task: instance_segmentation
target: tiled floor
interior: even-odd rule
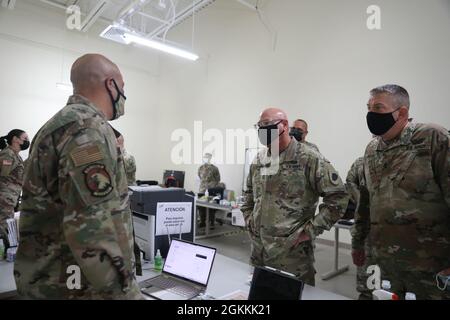
[[[350,250],[344,249],[340,249],[339,264],[341,266],[346,264],[350,266],[348,271],[324,282],[321,278],[320,275],[329,271],[333,268],[334,262],[334,248],[328,245],[316,244],[315,257],[316,258],[315,267],[317,271],[316,278],[316,287],[357,300],[358,294],[355,289],[356,285],[356,269],[352,262]],[[199,240],[197,242],[217,248],[218,253],[243,262],[248,263],[250,252],[250,242],[245,232],[240,232],[229,235]],[[215,231],[220,231],[225,228],[233,231],[236,228],[226,226],[217,227]]]

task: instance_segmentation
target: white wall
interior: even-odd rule
[[[363,153],[370,136],[365,121],[366,107],[369,89],[387,83],[398,83],[409,90],[412,103],[411,114],[417,122],[434,122],[450,128],[448,93],[450,81],[450,45],[449,41],[450,21],[450,2],[443,0],[395,0],[344,0],[340,1],[322,0],[279,0],[265,1],[264,13],[278,33],[276,49],[272,51],[271,38],[255,13],[229,0],[220,0],[196,16],[195,50],[203,57],[195,63],[183,64],[163,59],[161,73],[161,91],[166,106],[179,109],[178,115],[183,118],[183,126],[192,130],[194,120],[203,120],[203,127],[224,130],[228,128],[249,128],[257,122],[259,111],[272,104],[286,110],[291,119],[299,117],[306,119],[310,125],[309,140],[317,144],[324,155],[329,159],[344,179],[352,162]],[[224,180],[231,189],[240,190],[242,181],[242,166],[221,165],[220,169]],[[369,31],[366,26],[366,8],[374,3],[381,7],[382,29],[378,31]],[[189,21],[169,33],[169,37],[188,44],[192,35]],[[187,188],[194,188],[197,165],[178,166],[187,171]],[[164,133],[161,143],[168,146],[176,144]],[[350,238],[346,233],[342,241],[349,242]],[[174,130],[179,124],[166,124]],[[166,152],[164,162],[171,162]],[[332,234],[324,234],[325,238],[331,239]],[[177,95],[169,98],[165,94]]]
[[[153,124],[159,124],[160,110],[157,106],[158,97],[158,56],[151,52],[125,46],[102,39],[97,36],[106,25],[98,24],[87,34],[66,30],[64,11],[35,5],[36,1],[18,1],[15,10],[0,9],[0,111],[0,135],[4,135],[13,128],[22,128],[32,137],[49,118],[65,105],[70,92],[59,91],[56,87],[57,82],[69,83],[70,67],[74,60],[85,53],[93,52],[104,54],[119,65],[125,81],[125,92],[128,98],[126,104],[126,116],[111,123],[125,135],[127,149],[137,158],[138,177],[150,177],[162,175],[159,168],[153,165],[148,159],[155,147],[158,139],[158,128]],[[24,158],[28,155],[23,153]]]

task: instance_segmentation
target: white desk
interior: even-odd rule
[[[252,266],[219,254],[217,254],[214,263],[206,293],[216,298],[224,296],[237,290],[245,291],[248,294],[250,287],[247,283],[251,279],[249,277],[253,270]],[[326,291],[316,287],[305,285],[302,297],[303,300],[351,300],[349,298]],[[139,282],[147,279],[157,274],[157,273],[152,270],[143,270],[143,276],[138,278]]]
[[[203,235],[195,235],[195,239],[202,239],[221,236],[224,235],[231,233],[230,231],[220,232],[216,232],[210,233],[210,220],[209,222],[210,209],[213,209],[221,211],[226,215],[226,214],[231,213],[233,208],[230,206],[220,205],[218,204],[205,201],[197,200],[196,203],[196,213],[198,212],[197,208],[202,207],[202,208],[206,208],[205,227],[205,234]],[[231,218],[230,221],[231,223]]]
[[[251,273],[253,268],[249,265],[233,259],[217,254],[215,260],[208,287],[207,293],[214,297],[220,297],[237,290],[248,292],[250,288],[247,282]],[[2,261],[0,264],[0,299],[12,297],[16,294],[16,287],[13,275],[13,263],[7,263]],[[350,300],[349,298],[326,291],[318,288],[305,285],[302,298],[305,300]],[[156,274],[153,270],[143,270],[143,276],[137,277],[138,281],[145,280]]]

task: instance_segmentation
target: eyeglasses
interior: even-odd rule
[[[258,123],[254,125],[255,129],[260,129],[265,127],[277,125],[283,121],[283,119],[275,119],[277,120],[264,121],[258,122]]]

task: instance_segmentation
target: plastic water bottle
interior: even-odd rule
[[[5,247],[3,239],[0,239],[0,261],[3,260],[4,260],[5,256]]]
[[[161,271],[163,267],[162,264],[162,257],[160,253],[160,249],[158,249],[154,261],[154,269],[157,271]]]
[[[416,295],[414,293],[410,292],[406,292],[405,296],[405,300],[416,300]]]
[[[389,291],[391,289],[391,285],[390,281],[386,280],[383,280],[382,283],[381,288],[387,291]]]
[[[10,262],[14,262],[16,258],[17,247],[10,247],[6,252],[6,261]]]

